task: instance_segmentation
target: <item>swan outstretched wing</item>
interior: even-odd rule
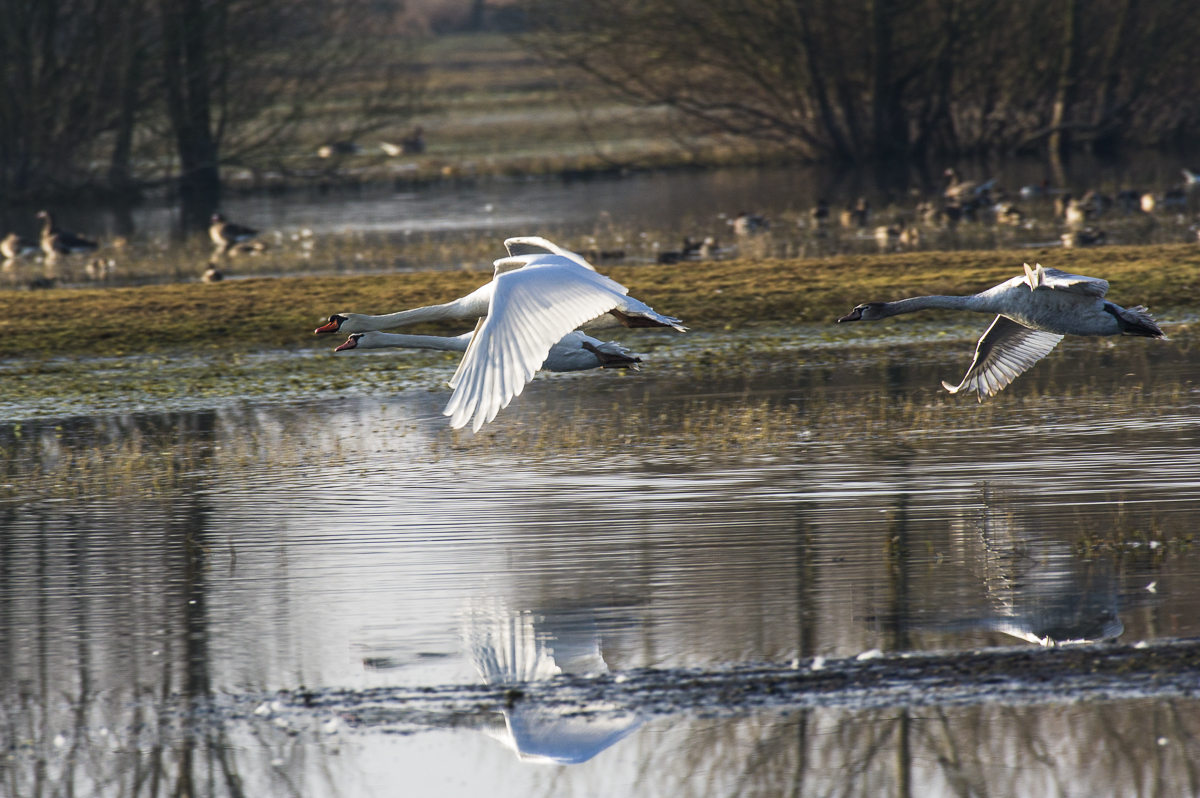
[[[1025,275],[1025,282],[1029,285],[1031,290],[1046,289],[1061,291],[1099,298],[1104,297],[1110,285],[1106,280],[1067,273],[1057,269],[1043,267],[1038,263],[1035,268],[1024,263]]]
[[[563,248],[544,238],[535,236],[509,238],[504,241],[504,245],[510,256],[549,254],[557,255],[568,259],[590,270],[595,271],[594,267],[578,254]]]
[[[997,393],[1050,352],[1064,336],[1028,328],[1003,316],[998,316],[978,342],[973,362],[959,385],[955,387],[944,381],[942,386],[951,393],[977,391],[980,401]]]
[[[455,390],[444,412],[451,420],[451,427],[459,428],[471,421],[476,432],[520,393],[542,364],[552,346],[584,322],[612,310],[625,298],[626,289],[615,281],[568,261],[539,258],[529,266],[497,275],[489,313],[479,324],[470,345],[450,383]]]

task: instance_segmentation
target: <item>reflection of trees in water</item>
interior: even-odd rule
[[[169,497],[158,501],[117,501],[18,507],[9,504],[0,509],[0,723],[10,756],[0,763],[0,776],[7,795],[229,795],[295,793],[284,770],[263,764],[297,745],[286,735],[249,750],[234,745],[229,724],[212,708],[208,616],[209,508],[204,497],[211,472],[200,461]],[[191,414],[176,429],[198,443],[213,442],[216,426],[213,414]],[[158,420],[132,422],[140,432],[152,431]],[[245,770],[254,770],[254,789],[247,791]]]
[[[782,718],[765,715],[723,720],[694,720],[662,732],[649,727],[638,752],[638,771],[644,775],[634,795],[722,796],[997,795],[1127,795],[1168,796],[1194,793],[1197,785],[1196,738],[1200,724],[1192,701],[1148,701],[1116,704],[1027,707],[915,708],[906,711],[911,722],[907,757],[902,759],[901,716],[895,711],[854,711],[810,710]]]

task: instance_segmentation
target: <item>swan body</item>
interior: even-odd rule
[[[579,331],[569,333],[551,347],[539,370],[559,373],[581,371],[608,367],[640,369],[641,360],[631,354],[628,349],[615,342],[602,342]],[[351,334],[346,342],[334,349],[338,352],[356,349],[379,348],[400,348],[466,352],[475,332],[453,337],[396,334],[375,331]]]
[[[995,320],[978,343],[973,362],[959,385],[942,384],[950,393],[976,391],[980,400],[998,392],[1051,351],[1065,335],[1096,337],[1120,335],[1166,338],[1154,320],[1141,305],[1127,310],[1103,299],[1109,287],[1108,281],[1025,264],[1025,273],[972,296],[925,296],[884,303],[863,303],[838,322],[881,319],[926,309],[961,310],[996,314]]]
[[[600,330],[619,326],[634,327],[671,327],[686,332],[679,319],[658,314],[642,302],[626,295],[626,289],[608,278],[599,275],[585,259],[540,237],[509,238],[504,242],[510,257],[495,261],[495,276],[492,281],[465,296],[447,303],[376,316],[352,313],[331,314],[327,323],[314,331],[318,334],[380,331],[419,323],[449,320],[477,320],[488,315],[499,276],[532,265],[560,265],[569,271],[572,266],[577,267],[579,279],[588,272],[620,293],[613,307],[596,315],[609,313],[613,319],[588,319],[587,330]],[[543,277],[550,283],[550,272],[542,272]]]
[[[407,324],[446,319],[479,320],[450,386],[454,391],[444,412],[455,429],[470,423],[476,432],[520,393],[548,357],[552,348],[576,328],[607,313],[628,327],[671,327],[685,332],[680,320],[659,314],[640,301],[627,296],[627,288],[595,271],[582,257],[540,238],[517,238],[504,242],[511,256],[496,261],[493,281],[454,302],[375,317],[352,314],[335,314],[317,333],[378,331]],[[582,348],[599,346],[581,341]],[[603,350],[596,349],[591,352],[600,358]]]

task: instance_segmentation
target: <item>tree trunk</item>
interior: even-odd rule
[[[898,95],[899,87],[895,80],[895,62],[893,51],[893,38],[894,0],[870,0],[870,12],[872,63],[871,86],[872,140],[872,155],[878,159],[906,155],[908,139],[902,104]]]
[[[113,191],[125,198],[134,192],[131,164],[131,155],[136,114],[139,103],[143,54],[143,44],[138,33],[142,15],[140,3],[131,3],[121,24],[122,45],[121,50],[122,64],[118,99],[120,106],[109,172],[109,184]]]
[[[818,58],[815,41],[809,20],[810,10],[798,1],[795,8],[801,33],[802,45],[805,51],[808,71],[812,84],[811,92],[818,111],[821,126],[831,144],[835,157],[839,160],[851,160],[853,156],[845,135],[836,117],[822,72],[822,65]]]
[[[220,196],[217,143],[211,128],[210,105],[210,82],[206,36],[206,17],[201,0],[160,0],[163,34],[164,78],[168,114],[175,134],[181,169],[179,186],[185,232],[207,226],[209,216],[217,207]]]
[[[1063,128],[1069,117],[1078,78],[1080,24],[1079,13],[1079,0],[1064,0],[1064,33],[1062,58],[1058,82],[1054,98],[1050,123],[1051,132],[1048,143],[1051,166],[1060,185],[1066,184],[1064,162],[1070,142],[1069,135]]]
[[[1103,79],[1099,89],[1095,122],[1100,130],[1098,136],[1092,143],[1092,151],[1098,154],[1113,154],[1121,138],[1121,133],[1116,98],[1121,76],[1119,65],[1122,47],[1133,21],[1132,17],[1133,5],[1132,0],[1121,0],[1114,25],[1105,51],[1102,72]]]

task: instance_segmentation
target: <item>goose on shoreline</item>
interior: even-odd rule
[[[660,315],[642,302],[627,296],[627,288],[596,272],[582,257],[538,237],[508,239],[504,242],[510,256],[496,261],[493,280],[470,294],[452,302],[380,316],[335,313],[316,333],[377,331],[416,323],[441,320],[477,320],[476,329],[450,385],[455,390],[443,414],[450,416],[452,428],[460,428],[470,422],[476,432],[520,393],[546,359],[552,347],[575,329],[608,313],[626,327],[669,327],[686,332],[679,319]]]
[[[980,401],[997,393],[1050,352],[1065,335],[1096,336],[1128,335],[1166,339],[1165,335],[1144,307],[1123,308],[1103,299],[1110,285],[1105,280],[1024,264],[1025,273],[972,296],[924,296],[884,303],[876,302],[860,304],[838,322],[876,320],[927,309],[964,310],[998,315],[978,343],[973,362],[958,386],[943,382],[943,387],[951,393],[976,391]]]
[[[602,342],[579,331],[571,331],[551,347],[539,369],[556,373],[582,371],[600,368],[625,368],[640,370],[641,359],[632,355],[628,349],[615,342]],[[474,332],[452,337],[398,334],[372,331],[351,334],[346,342],[335,348],[334,352],[378,348],[398,348],[464,352],[468,350]]]
[[[239,247],[260,251],[266,247],[261,242],[256,240],[258,230],[226,221],[222,213],[214,213],[211,218],[211,223],[209,229],[209,235],[215,246],[214,257],[226,254],[235,254]]]
[[[40,238],[40,245],[47,258],[52,261],[60,255],[67,255],[94,251],[99,248],[96,242],[63,230],[58,227],[51,213],[45,210],[37,212],[36,217],[43,220],[43,226]]]
[[[0,241],[0,253],[4,260],[12,260],[38,252],[40,248],[38,243],[22,237],[16,233],[11,233]]]

